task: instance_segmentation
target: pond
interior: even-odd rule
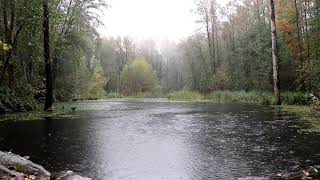
[[[25,156],[30,156],[32,161],[41,164],[50,171],[71,170],[95,179],[125,180],[134,179],[144,180],[171,179],[230,179],[249,176],[266,176],[279,171],[285,171],[296,168],[301,168],[311,165],[320,164],[320,133],[301,133],[297,127],[302,121],[300,116],[283,111],[278,108],[266,106],[235,104],[196,103],[170,102],[163,100],[133,100],[107,100],[78,102],[79,105],[88,107],[87,110],[77,110],[69,117],[55,119],[51,118],[32,121],[6,121],[0,122],[0,149]]]

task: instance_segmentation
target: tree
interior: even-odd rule
[[[96,99],[101,98],[104,94],[105,96],[105,86],[107,82],[106,78],[105,77],[101,66],[99,65],[98,64],[95,68],[94,72],[89,84],[87,93],[85,97],[87,99]]]
[[[121,74],[121,89],[122,94],[127,95],[135,95],[140,92],[152,92],[156,85],[156,79],[151,67],[144,59],[136,59],[130,63],[125,66]]]
[[[15,52],[17,43],[17,38],[21,30],[21,27],[17,28],[16,17],[16,1],[14,0],[7,2],[7,0],[4,0],[2,3],[3,22],[4,32],[3,31],[4,37],[4,42],[10,45],[12,47],[9,49],[4,53],[3,54],[4,64],[1,76],[0,84],[1,86],[3,82],[5,77],[6,71],[8,68],[8,77],[9,75],[8,81],[9,79],[8,84],[10,88],[13,88],[13,85],[15,81],[13,60],[12,58]]]
[[[45,64],[46,80],[46,95],[44,111],[52,111],[53,101],[53,83],[52,68],[52,64],[50,56],[50,40],[49,21],[49,13],[48,0],[43,0],[43,24],[44,44],[44,60]]]
[[[277,105],[281,105],[280,90],[279,72],[278,57],[277,37],[276,20],[275,9],[274,4],[274,0],[270,0],[271,19],[271,25],[272,43],[272,52],[273,70],[273,89],[274,97],[273,104]]]
[[[93,79],[95,67],[99,61],[97,53],[99,36],[97,28],[100,23],[100,10],[106,6],[105,1],[101,0],[87,1],[89,0],[56,0],[52,1],[36,0],[0,0],[0,7],[1,11],[0,16],[0,42],[0,85],[1,92],[6,92],[0,94],[0,100],[6,99],[8,94],[22,102],[26,101],[34,107],[38,103],[45,103],[45,109],[49,111],[53,100],[60,101],[64,101],[87,94],[89,90],[90,82]],[[49,16],[50,11],[50,25],[49,20],[45,13]]]
[[[217,47],[218,47],[217,40],[217,34],[218,36],[217,29],[217,4],[215,0],[197,0],[196,2],[197,8],[196,12],[200,17],[201,18],[197,21],[202,25],[204,25],[205,29],[206,38],[207,44],[207,48],[208,48],[207,52],[210,64],[211,70],[211,74],[213,77],[216,73],[219,63]]]

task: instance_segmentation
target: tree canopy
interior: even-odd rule
[[[125,66],[122,72],[120,77],[121,87],[121,92],[126,95],[130,95],[139,93],[140,92],[152,92],[156,85],[156,78],[154,74],[153,73],[151,66],[143,59],[136,59],[131,62]]]
[[[97,30],[101,22],[102,11],[108,10],[108,4],[102,0],[89,1],[85,0],[55,0],[48,2],[50,51],[50,60],[52,67],[53,96],[55,101],[65,101],[78,97],[103,96],[104,92],[115,92],[126,95],[158,89],[163,94],[179,90],[191,90],[206,94],[218,90],[243,91],[273,91],[272,41],[271,34],[270,1],[264,0],[247,0],[231,1],[225,5],[221,5],[214,0],[196,0],[194,5],[193,16],[197,18],[196,24],[198,28],[194,33],[178,41],[164,40],[160,42],[149,38],[137,40],[129,35],[124,37],[107,37],[101,38]],[[2,99],[9,95],[18,97],[28,97],[42,103],[46,91],[45,74],[43,23],[43,3],[37,0],[0,0],[1,18],[0,29],[1,36],[0,43],[0,82]],[[320,32],[320,0],[284,0],[275,2],[275,25],[277,29],[277,47],[279,59],[279,78],[281,91],[300,91],[311,92],[319,96],[320,88]]]

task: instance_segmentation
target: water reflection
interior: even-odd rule
[[[228,179],[236,177],[255,175],[260,176],[267,175],[277,170],[290,169],[299,166],[305,166],[311,163],[319,163],[319,134],[299,134],[293,126],[300,118],[284,112],[279,109],[261,106],[226,104],[171,103],[158,101],[154,102],[150,101],[146,102],[133,100],[116,102],[108,101],[99,101],[99,107],[109,107],[105,109],[101,108],[82,112],[78,112],[79,118],[58,120],[51,119],[28,122],[0,122],[0,149],[31,156],[34,161],[42,164],[50,170],[56,171],[69,169],[97,179]],[[85,102],[89,106],[94,106],[96,102]]]

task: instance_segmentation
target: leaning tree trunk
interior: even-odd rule
[[[273,89],[274,95],[273,104],[277,105],[281,105],[280,90],[279,71],[278,58],[277,39],[276,21],[275,14],[274,0],[270,0],[271,18],[271,22],[272,40],[272,51],[273,69]]]
[[[46,95],[44,111],[52,111],[53,97],[53,82],[52,67],[52,63],[50,57],[50,45],[49,36],[50,36],[49,31],[49,17],[48,0],[43,0],[43,24],[44,44],[44,59],[45,63],[46,79]]]

